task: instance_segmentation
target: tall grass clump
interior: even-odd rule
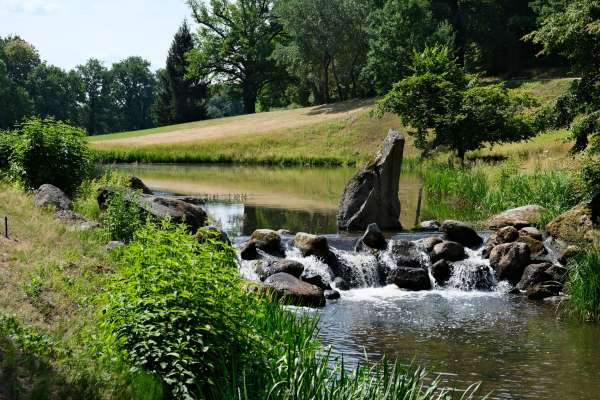
[[[569,263],[569,292],[571,296],[571,304],[575,313],[583,319],[593,321],[600,321],[600,250],[587,250]]]
[[[567,171],[548,171],[538,170],[531,172],[520,171],[507,164],[496,174],[479,167],[469,169],[456,167],[452,164],[431,162],[422,168],[422,172],[426,197],[426,212],[429,217],[443,219],[449,218],[473,221],[482,221],[497,213],[505,210],[530,204],[538,204],[544,206],[548,211],[541,224],[572,207],[581,199],[577,178]]]
[[[276,400],[331,399],[375,400],[394,399],[421,400],[446,397],[448,393],[438,388],[438,380],[426,386],[425,371],[386,362],[363,366],[349,373],[343,363],[335,360],[316,340],[317,322],[314,318],[299,316],[282,306],[261,290],[241,280],[233,248],[216,240],[209,239],[200,243],[183,228],[166,222],[157,227],[149,223],[136,232],[135,239],[118,255],[116,274],[106,295],[102,323],[105,349],[118,349],[119,358],[136,370],[159,379],[164,387],[165,398],[188,399],[246,400],[265,399]]]

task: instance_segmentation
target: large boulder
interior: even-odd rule
[[[459,243],[450,241],[444,241],[434,246],[431,257],[433,262],[440,260],[444,260],[448,261],[453,262],[464,260],[467,256],[463,245]]]
[[[35,193],[34,202],[36,207],[43,208],[54,207],[56,211],[65,210],[71,210],[73,206],[72,202],[66,195],[62,190],[55,186],[50,184],[45,184],[40,186]]]
[[[595,196],[591,201],[583,203],[559,216],[549,223],[546,228],[548,233],[552,237],[568,244],[579,244],[584,243],[600,245],[600,231],[599,227],[600,223],[598,214],[600,206],[600,194]]]
[[[390,242],[389,251],[389,255],[397,267],[419,268],[423,268],[422,257],[416,244],[413,242],[405,240],[394,240]]]
[[[520,280],[526,267],[531,263],[530,250],[527,244],[518,242],[497,245],[490,254],[490,266],[494,269],[499,280],[506,280],[513,284],[517,284]]]
[[[331,289],[330,281],[323,276],[323,275],[318,273],[313,270],[304,270],[300,277],[302,281],[306,282],[325,290]]]
[[[131,189],[135,191],[138,191],[144,194],[147,194],[152,195],[153,191],[147,187],[143,181],[139,178],[135,176],[130,176],[127,180],[127,186]]]
[[[367,249],[380,250],[387,250],[387,242],[384,235],[377,225],[378,224],[370,224],[367,229],[363,236],[359,240],[355,248],[356,251],[369,250]]]
[[[519,236],[518,242],[527,244],[530,249],[531,253],[531,257],[534,259],[541,259],[545,257],[548,253],[548,252],[543,242],[526,235]]]
[[[442,286],[446,284],[452,276],[453,268],[451,264],[444,260],[440,260],[432,265],[431,269],[431,273],[436,283],[440,286]]]
[[[429,253],[431,253],[436,245],[443,242],[444,241],[441,237],[437,236],[432,236],[422,240],[422,244],[425,250]]]
[[[304,265],[296,261],[282,259],[284,260],[278,260],[272,263],[262,266],[264,265],[259,266],[256,271],[261,281],[265,281],[269,277],[278,273],[286,273],[295,277],[300,278],[304,271]]]
[[[508,226],[512,226],[518,229],[533,225],[538,222],[543,215],[547,211],[544,207],[537,205],[527,205],[525,206],[505,211],[491,218],[488,224],[489,229],[496,230]]]
[[[525,290],[538,284],[551,280],[553,278],[545,271],[553,265],[549,263],[541,263],[539,264],[533,264],[528,266],[524,271],[521,279],[516,287],[521,290]]]
[[[471,226],[462,222],[451,220],[446,220],[442,225],[441,229],[448,240],[460,243],[466,247],[475,248],[480,246],[483,242],[483,240]]]
[[[400,267],[393,270],[392,271],[390,276],[394,284],[396,284],[399,288],[413,291],[430,290],[431,288],[431,282],[428,274],[426,270],[422,268],[414,268]]]
[[[520,237],[526,236],[539,241],[543,241],[543,235],[537,228],[533,227],[525,227],[518,231]]]
[[[268,229],[256,229],[252,234],[250,238],[250,242],[254,244],[256,248],[261,250],[268,254],[273,255],[279,257],[284,257],[284,252],[281,237],[276,231]]]
[[[293,305],[315,307],[323,307],[326,303],[324,291],[289,274],[282,272],[269,276],[264,282],[265,287],[277,296],[281,298],[286,302]]]
[[[319,236],[301,232],[296,234],[295,238],[293,243],[295,247],[299,249],[303,257],[314,256],[321,259],[326,259],[330,257],[330,251],[328,243],[327,238],[323,236]]]
[[[350,180],[341,199],[338,216],[338,225],[341,230],[364,230],[372,223],[376,223],[382,230],[401,230],[400,215],[401,206],[398,195],[399,191],[399,180],[401,171],[404,145],[405,141],[404,137],[396,131],[390,130],[381,150],[376,159],[365,167]]]

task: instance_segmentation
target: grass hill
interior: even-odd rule
[[[90,142],[106,162],[189,163],[198,162],[229,162],[263,164],[288,164],[331,165],[356,164],[370,157],[378,147],[390,128],[402,128],[398,116],[386,115],[382,118],[371,117],[370,112],[376,100],[365,100],[289,110],[274,111],[163,127],[146,130],[105,135],[90,138]],[[536,97],[543,103],[551,101],[567,89],[572,78],[536,80],[514,80],[505,83],[512,90],[524,91]],[[537,138],[531,143],[519,147],[533,147],[542,151],[548,149],[548,138]],[[408,157],[415,157],[419,154],[408,137],[408,144],[404,154]],[[553,139],[562,139],[564,134],[554,134]],[[536,147],[538,140],[542,144]]]

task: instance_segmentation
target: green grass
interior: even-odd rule
[[[589,249],[569,263],[569,282],[568,286],[571,297],[571,305],[575,313],[583,319],[591,321],[600,321],[600,252],[596,249]]]

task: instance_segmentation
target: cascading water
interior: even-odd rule
[[[447,285],[448,287],[465,291],[480,290],[489,290],[497,285],[495,274],[488,261],[482,257],[481,250],[475,251],[465,248],[468,258],[464,260],[453,263],[453,271],[450,279]]]

